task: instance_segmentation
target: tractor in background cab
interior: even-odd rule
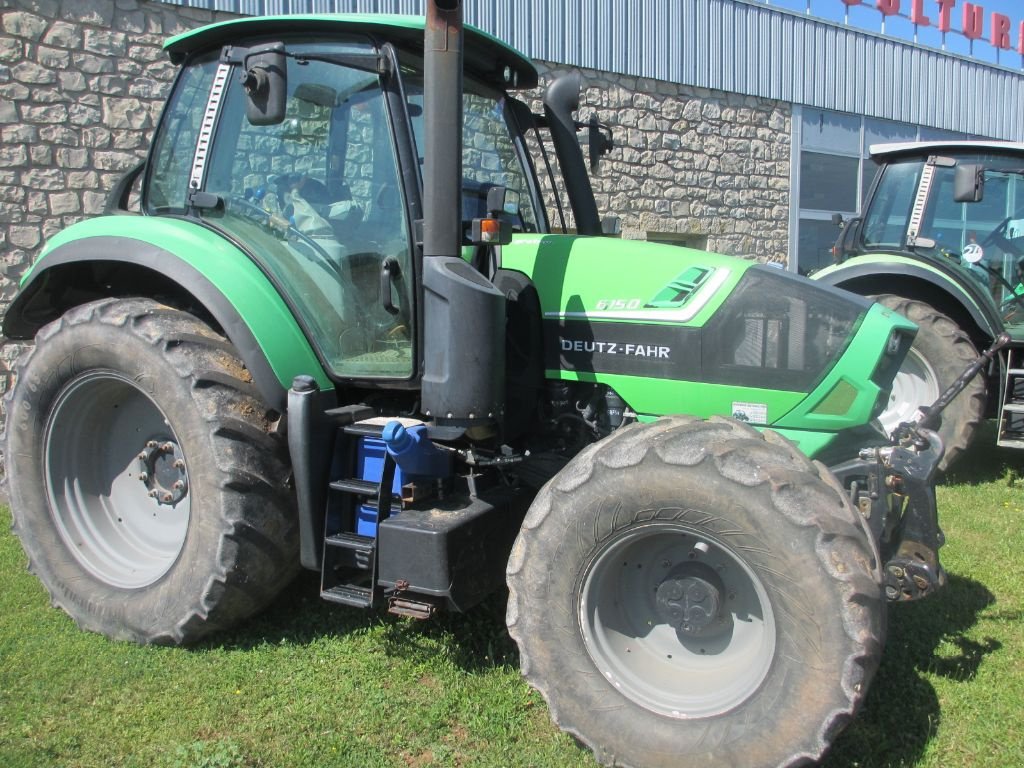
[[[815,280],[873,298],[919,325],[918,335],[898,375],[881,421],[889,431],[934,401],[960,374],[961,370],[1004,333],[1008,339],[982,375],[968,384],[935,425],[947,448],[941,467],[946,469],[969,445],[984,417],[998,419],[998,445],[1024,449],[1024,144],[1006,142],[946,141],[872,146],[871,155],[880,166],[866,200],[863,216],[844,224],[835,249],[837,263],[813,275]]]
[[[3,320],[4,334],[27,343],[6,406],[5,459],[15,531],[53,602],[88,630],[141,643],[188,644],[231,626],[267,606],[301,567],[321,573],[321,597],[341,605],[427,619],[441,610],[464,611],[508,585],[507,622],[528,680],[547,700],[554,720],[611,766],[785,766],[818,758],[863,701],[883,648],[886,603],[929,596],[944,584],[933,476],[943,450],[938,434],[909,419],[886,434],[873,423],[914,340],[915,326],[883,305],[749,261],[694,250],[604,237],[577,132],[596,158],[610,147],[606,129],[577,121],[579,78],[554,79],[538,115],[512,94],[538,85],[537,69],[517,51],[463,23],[457,0],[432,0],[426,17],[294,16],[230,20],[171,38],[165,48],[181,68],[145,161],[112,192],[109,214],[70,226],[47,242]],[[578,234],[552,234],[537,167],[567,190]],[[137,187],[142,207],[128,210]]]

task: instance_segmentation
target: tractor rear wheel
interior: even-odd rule
[[[19,359],[15,385],[7,400],[6,461],[14,528],[28,556],[30,569],[42,580],[54,602],[85,628],[111,637],[145,643],[178,644],[192,642],[216,630],[226,628],[264,607],[297,571],[297,526],[287,482],[286,448],[274,429],[276,415],[258,400],[249,375],[229,342],[195,317],[146,299],[107,299],[76,307],[38,332],[35,346]]]
[[[926,303],[891,294],[869,297],[916,323],[919,330],[910,350],[894,381],[889,403],[879,418],[888,435],[902,422],[912,421],[920,408],[930,406],[938,397],[979,355],[967,334],[950,318]],[[975,377],[942,413],[938,431],[945,446],[945,453],[938,468],[943,471],[950,468],[968,446],[984,416],[986,401],[984,378],[980,375]]]
[[[885,610],[876,557],[851,506],[825,468],[808,460],[788,440],[727,419],[700,420],[676,417],[624,428],[579,454],[541,491],[526,517],[508,565],[508,628],[519,646],[523,673],[548,701],[554,722],[593,750],[603,765],[729,768],[802,764],[819,758],[856,711],[878,664],[883,642]]]

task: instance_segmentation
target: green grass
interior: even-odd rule
[[[44,590],[25,570],[22,550],[7,530],[9,513],[0,507],[0,704],[0,766],[135,766],[177,768],[241,768],[245,766],[589,766],[591,757],[551,726],[543,701],[520,681],[515,650],[504,629],[504,605],[500,596],[469,614],[422,623],[337,608],[319,601],[315,577],[301,577],[266,614],[229,634],[193,649],[141,648],[79,631],[63,613],[49,606]],[[942,555],[951,579],[947,590],[929,602],[890,607],[887,653],[858,720],[840,736],[826,764],[831,768],[863,766],[1024,766],[1024,576],[1024,481],[1017,479],[1023,457],[982,446],[939,492],[948,542]]]

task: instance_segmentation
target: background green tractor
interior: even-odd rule
[[[860,706],[881,654],[886,601],[922,598],[944,584],[932,480],[942,441],[911,423],[888,437],[871,424],[913,339],[915,326],[879,304],[770,268],[705,252],[604,238],[577,135],[578,80],[562,77],[548,89],[540,116],[509,94],[538,84],[534,65],[492,37],[462,26],[458,2],[430,3],[427,17],[305,16],[227,21],[171,39],[166,50],[182,66],[146,162],[113,191],[110,214],[70,227],[47,243],[3,321],[7,336],[35,342],[21,358],[7,408],[5,455],[15,530],[52,599],[86,629],[143,643],[189,644],[265,607],[301,566],[321,573],[325,600],[424,618],[442,609],[465,610],[508,583],[508,629],[519,644],[524,674],[544,694],[556,721],[609,765],[783,766],[817,758]],[[528,145],[550,173],[546,142],[553,145],[579,234],[552,235]],[[594,125],[588,139],[595,157],[609,147],[606,132]],[[130,214],[126,200],[138,184],[142,211]]]
[[[815,274],[814,279],[873,298],[914,321],[919,327],[917,338],[894,384],[889,405],[879,419],[888,430],[912,418],[920,407],[929,405],[959,374],[961,369],[1003,332],[1011,339],[983,375],[971,383],[944,413],[939,431],[947,448],[942,467],[949,466],[969,444],[986,415],[998,418],[998,445],[1024,449],[1024,282],[1024,145],[1009,142],[949,141],[873,146],[870,153],[880,167],[865,203],[863,216],[845,224],[836,246],[837,264]]]

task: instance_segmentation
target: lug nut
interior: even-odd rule
[[[138,478],[143,483],[147,482],[149,478],[148,473],[144,472],[140,472],[142,473],[139,473]]]
[[[173,496],[172,494],[168,492],[169,493],[165,493],[162,500],[166,503],[171,503],[173,500]]]
[[[173,462],[173,468],[181,470],[185,470],[185,463],[182,459],[178,459]]]
[[[157,441],[155,441],[151,440],[146,443],[146,447],[152,449],[156,449],[159,445]]]
[[[169,442],[165,442],[160,448],[165,452],[173,452],[174,448],[173,443]]]
[[[158,491],[155,489],[151,490],[150,490],[148,495],[152,498],[156,498],[158,495]]]
[[[184,482],[180,480],[177,480],[173,485],[173,489],[176,490],[180,490],[184,488]]]

